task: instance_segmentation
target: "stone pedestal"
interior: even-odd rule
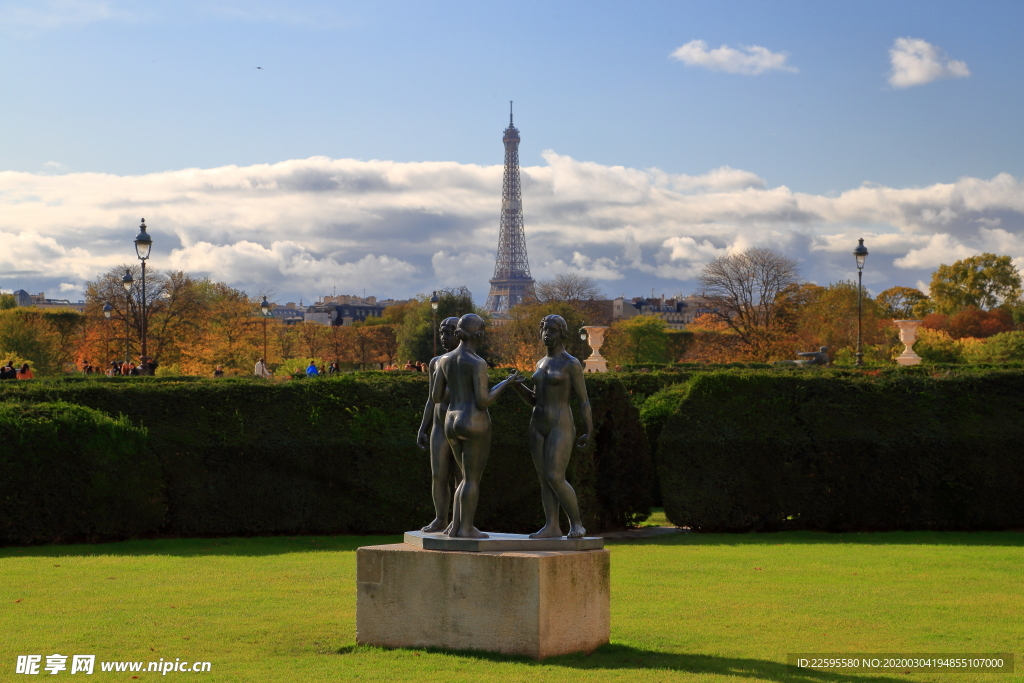
[[[897,363],[904,366],[916,365],[921,363],[923,359],[914,352],[912,347],[916,341],[916,333],[923,320],[907,320],[894,320],[893,322],[898,328],[901,342],[905,344],[905,349],[901,355],[896,358]]]
[[[590,652],[610,640],[610,559],[608,550],[504,552],[467,552],[423,549],[404,543],[358,548],[357,553],[357,643],[389,647],[429,647],[480,650],[540,658],[577,652]]]
[[[584,326],[583,328],[587,333],[587,341],[593,352],[584,362],[584,366],[585,372],[607,372],[607,361],[600,355],[600,349],[603,343],[603,338],[605,333],[609,328],[605,326]]]

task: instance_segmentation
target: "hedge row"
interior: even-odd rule
[[[0,529],[4,542],[42,541],[96,534],[113,538],[140,533],[170,535],[293,533],[397,533],[424,525],[432,519],[429,457],[414,444],[426,394],[423,376],[385,373],[359,373],[330,379],[274,384],[251,380],[174,381],[157,378],[119,378],[84,381],[12,382],[0,384],[0,396],[9,401],[33,402],[61,400],[124,417],[149,431],[147,451],[132,456],[150,479],[137,490],[160,502],[156,514],[138,514],[131,506],[89,505],[49,494],[49,481],[75,477],[89,466],[91,455],[54,450],[49,478],[22,477],[19,499],[0,499],[0,517],[13,515],[11,504],[28,510],[51,509],[29,532]],[[644,428],[624,386],[612,378],[587,376],[597,436],[585,452],[575,451],[567,475],[577,490],[587,529],[623,528],[650,514],[652,469]],[[510,391],[491,410],[495,438],[484,477],[477,521],[480,528],[513,532],[535,531],[543,523],[539,486],[529,453],[527,437],[530,409]],[[0,467],[0,480],[6,480],[15,456]],[[83,518],[82,524],[68,526],[65,521],[76,514]],[[100,523],[122,513],[135,519]],[[124,496],[137,496],[135,491],[124,488]]]
[[[667,388],[649,398],[643,408],[645,423],[657,436],[657,460],[667,517],[676,524],[706,531],[925,529],[1000,529],[1024,527],[1024,374],[1018,370],[957,373],[894,372],[889,374],[741,371],[694,374],[688,381]]]
[[[143,532],[158,524],[163,515],[160,487],[159,466],[154,456],[146,448],[146,433],[123,418],[114,419],[98,411],[66,403],[0,403],[0,538],[10,542],[23,543],[46,539],[125,537]]]

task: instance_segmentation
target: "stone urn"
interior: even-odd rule
[[[896,358],[896,362],[903,366],[907,366],[920,364],[923,360],[913,350],[913,346],[916,341],[916,336],[917,330],[923,321],[921,320],[894,320],[893,322],[898,328],[901,342],[905,344],[905,349],[901,355]]]
[[[603,344],[605,332],[609,329],[607,326],[585,326],[582,328],[587,334],[587,341],[593,352],[584,362],[585,372],[607,372],[607,361],[600,355],[600,348]]]

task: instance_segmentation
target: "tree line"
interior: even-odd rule
[[[279,375],[298,374],[310,360],[322,365],[334,362],[347,369],[370,369],[428,360],[433,355],[435,322],[473,312],[483,315],[465,286],[440,290],[436,313],[425,295],[384,309],[383,316],[344,326],[327,326],[308,322],[292,325],[261,316],[258,297],[215,281],[179,271],[148,270],[145,303],[139,286],[126,292],[122,285],[126,272],[138,280],[137,266],[120,266],[87,283],[85,312],[17,307],[11,294],[0,294],[0,361],[29,362],[39,375],[77,372],[88,366],[102,372],[113,360],[139,361],[143,326],[146,326],[147,354],[158,362],[158,374],[210,375],[218,364],[230,375],[251,375],[256,358],[266,355],[268,366]],[[692,362],[768,361],[794,357],[795,352],[827,346],[834,362],[852,363],[857,341],[857,283],[843,280],[823,286],[800,280],[798,262],[770,249],[754,248],[714,258],[697,279],[710,311],[692,321],[684,331],[673,330],[657,316],[639,315],[612,323],[601,352],[611,365]],[[896,286],[875,295],[864,289],[861,302],[862,340],[867,362],[888,362],[902,350],[892,319],[918,318],[925,321],[916,350],[928,360],[939,362],[993,362],[1024,359],[1024,304],[1020,276],[1010,257],[986,253],[941,266],[932,275],[928,296],[916,288]],[[482,354],[492,365],[531,370],[544,350],[539,338],[539,322],[545,315],[560,314],[574,331],[607,317],[600,288],[588,277],[569,272],[537,283],[535,298],[514,308],[505,319],[491,321]],[[591,354],[588,343],[574,333],[568,341],[567,351],[582,360]]]

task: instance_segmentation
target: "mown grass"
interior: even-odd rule
[[[542,662],[486,654],[380,649],[354,645],[355,550],[358,546],[397,541],[394,537],[281,537],[134,541],[102,545],[0,548],[0,679],[12,679],[17,654],[96,654],[98,660],[202,659],[213,663],[210,674],[167,674],[203,681],[594,681],[766,681],[810,683],[854,683],[858,681],[1021,681],[1018,674],[799,674],[784,666],[788,652],[1014,652],[1019,661],[1024,651],[1024,534],[1012,532],[716,535],[682,534],[630,542],[612,542],[612,643],[593,654],[553,658]],[[132,673],[97,673],[95,680],[131,679]]]

